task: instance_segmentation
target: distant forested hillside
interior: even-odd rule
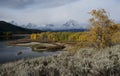
[[[8,32],[14,34],[20,34],[33,33],[41,32],[41,30],[36,30],[23,28],[12,24],[4,21],[0,21],[0,33],[3,33]]]

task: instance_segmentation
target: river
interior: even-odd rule
[[[8,62],[15,61],[22,59],[27,59],[36,57],[49,56],[54,55],[59,53],[61,51],[53,52],[33,52],[31,48],[29,47],[15,46],[8,46],[6,45],[6,41],[0,41],[0,63],[4,63]],[[19,52],[22,52],[22,54],[18,55]]]

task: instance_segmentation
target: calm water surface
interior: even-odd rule
[[[26,58],[25,59],[29,58],[40,57],[45,56],[49,56],[54,55],[59,53],[61,51],[53,52],[33,52],[31,48],[29,47],[15,46],[7,46],[5,41],[0,41],[0,63],[4,63],[14,61],[21,59],[22,59]],[[22,54],[20,55],[16,55],[20,52],[22,52]]]

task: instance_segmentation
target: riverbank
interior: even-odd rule
[[[9,46],[19,46],[28,47],[32,48],[32,50],[37,52],[50,51],[55,51],[64,50],[68,50],[72,48],[73,48],[73,44],[72,46],[71,43],[67,43],[63,42],[65,43],[59,42],[42,42],[36,41],[32,41],[28,39],[27,40],[21,39],[23,40],[11,41],[7,43]]]
[[[71,55],[68,51],[64,51],[57,55],[46,57],[40,57],[32,59],[25,60],[21,60],[16,62],[13,62],[5,64],[1,64],[0,67],[0,76],[120,76],[119,69],[120,71],[120,45],[116,45],[118,46],[112,46],[114,47],[104,49],[99,51],[92,48],[89,48],[81,49],[78,51],[73,55]]]
[[[15,45],[18,46],[24,46],[31,47],[33,51],[41,52],[44,51],[56,51],[64,49],[66,47],[61,43],[47,43],[33,42],[29,42],[31,43],[18,44]]]

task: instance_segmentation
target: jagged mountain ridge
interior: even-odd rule
[[[74,20],[70,20],[60,25],[51,24],[47,24],[43,26],[44,25],[40,26],[42,25],[35,25],[31,23],[26,24],[28,25],[24,25],[21,27],[32,29],[36,29],[46,31],[82,31],[86,29],[84,28],[80,25],[81,24]]]

